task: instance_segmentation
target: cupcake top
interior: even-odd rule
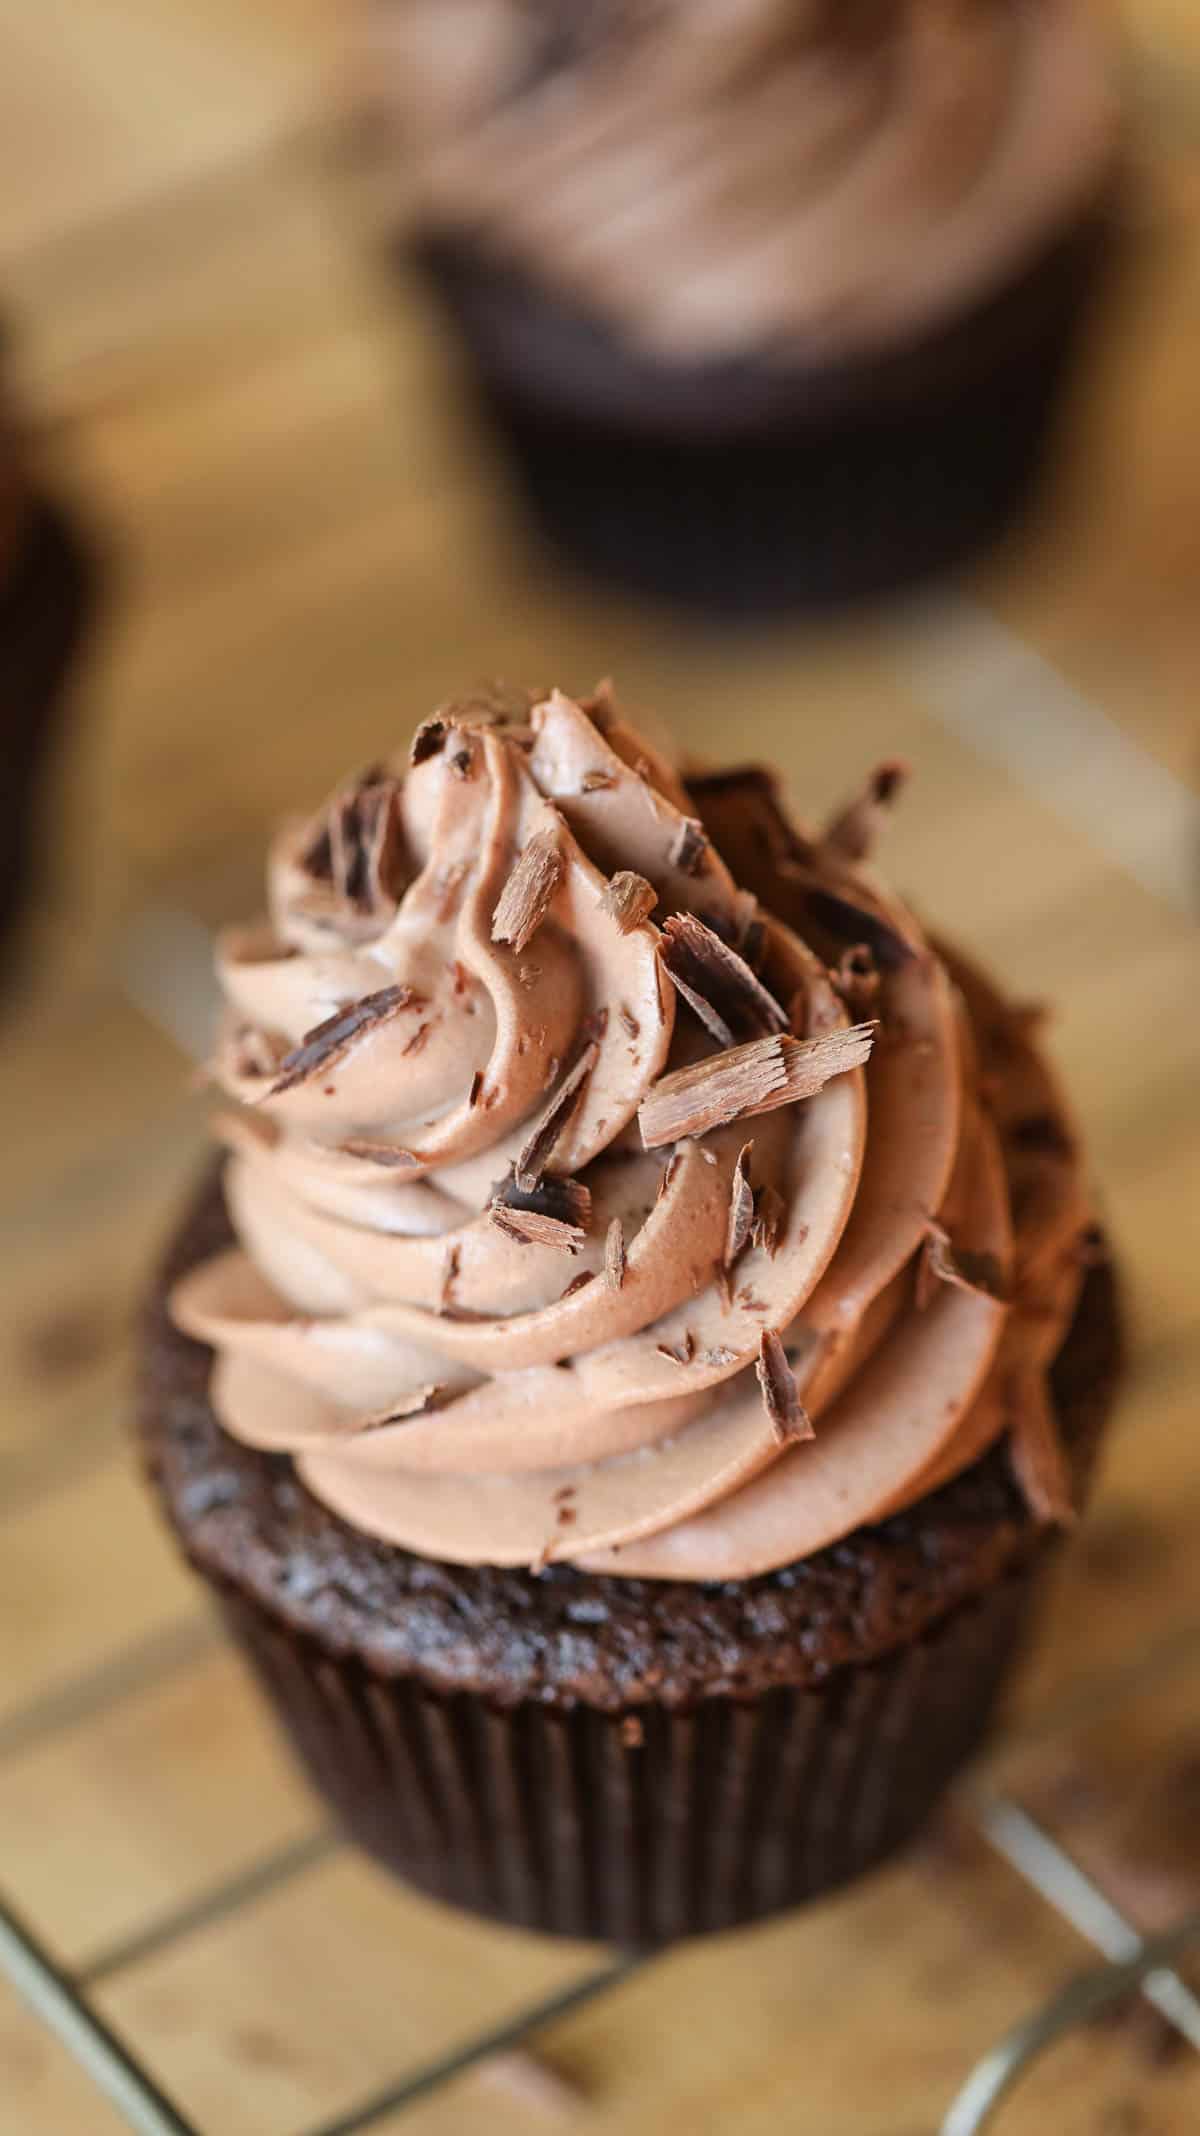
[[[775,350],[782,360],[887,344],[987,290],[1097,198],[1119,137],[1113,41],[1100,18],[1101,0],[597,0],[567,8],[558,0],[374,0],[368,15],[370,93],[397,130],[418,227],[467,236],[607,321],[642,350],[679,361],[717,361]]]
[[[358,1528],[435,1558],[503,1565],[570,1561],[649,1577],[738,1578],[784,1565],[920,1497],[1011,1431],[1017,1472],[1039,1517],[1064,1518],[1071,1507],[1045,1379],[1079,1294],[1088,1211],[1073,1134],[1025,1014],[1010,1008],[960,956],[932,943],[865,860],[902,769],[884,765],[819,834],[793,829],[761,770],[682,777],[621,715],[605,687],[591,699],[483,697],[447,708],[418,731],[408,766],[376,766],[339,791],[314,821],[286,826],[270,857],[268,923],[227,933],[218,952],[226,1010],[213,1072],[238,1109],[222,1116],[228,1204],[239,1244],[187,1275],[172,1298],[178,1324],[216,1347],[211,1399],[226,1430],[252,1446],[291,1453],[308,1488]]]

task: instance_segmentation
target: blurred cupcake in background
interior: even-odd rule
[[[34,879],[38,842],[40,790],[61,720],[71,668],[90,612],[94,587],[92,559],[69,518],[38,481],[22,421],[8,386],[0,347],[0,977],[11,964],[17,945],[18,929]]]
[[[1115,41],[1098,0],[514,0],[369,0],[366,59],[398,243],[417,258],[469,352],[482,400],[509,446],[534,516],[569,555],[610,577],[676,600],[733,612],[810,606],[885,592],[955,565],[1006,527],[1027,498],[1111,239],[1121,144]]]

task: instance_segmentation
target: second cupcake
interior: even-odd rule
[[[559,546],[605,575],[716,612],[812,606],[892,589],[957,563],[1005,527],[1027,495],[1112,236],[1119,136],[1113,43],[1096,0],[605,0],[583,7],[522,0],[371,0],[369,97],[383,115],[397,177],[393,222],[465,343],[483,402],[508,444],[529,504]]]

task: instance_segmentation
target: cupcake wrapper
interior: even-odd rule
[[[686,1712],[646,1706],[624,1715],[577,1707],[565,1712],[531,1702],[503,1710],[472,1694],[439,1695],[410,1678],[387,1679],[286,1629],[242,1593],[225,1593],[223,1609],[317,1789],[327,1797],[351,1835],[389,1868],[436,1898],[530,1929],[642,1948],[735,1926],[812,1898],[856,1876],[894,1851],[917,1830],[982,1736],[1022,1631],[1036,1571],[1027,1566],[890,1658],[836,1671],[821,1689],[777,1689],[749,1702],[715,1697]]]
[[[953,568],[992,543],[1020,515],[1044,460],[1054,417],[1112,234],[1105,217],[1071,234],[1006,290],[921,343],[884,357],[831,364],[797,383],[767,361],[687,374],[635,360],[533,286],[473,258],[464,246],[438,240],[420,253],[426,276],[472,357],[481,405],[504,446],[533,519],[555,548],[592,573],[683,606],[729,616],[824,608],[898,591]]]

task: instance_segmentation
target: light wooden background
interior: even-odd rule
[[[203,1139],[182,1056],[204,1013],[205,926],[250,901],[267,823],[406,731],[454,686],[492,672],[582,685],[606,670],[699,750],[779,756],[802,803],[825,807],[879,754],[903,753],[919,768],[889,855],[897,877],[1026,993],[1059,1003],[1056,1031],[1130,1274],[1137,1351],[1090,1540],[1078,1550],[1013,1706],[1014,1729],[1108,1695],[1091,1735],[1143,1767],[1200,1741],[1197,1580],[1200,1203],[1200,14],[1192,0],[1129,0],[1147,149],[1142,261],[1109,321],[1070,424],[1055,499],[1028,541],[951,596],[865,623],[722,640],[563,582],[525,550],[485,451],[464,432],[442,355],[416,304],[376,278],[328,113],[339,88],[336,24],[323,0],[0,0],[0,286],[24,327],[19,366],[45,417],[44,453],[90,500],[114,553],[111,612],[79,696],[78,746],[59,779],[34,982],[0,1045],[5,1194],[0,1213],[0,1883],[210,2136],[285,2136],[314,2128],[600,1963],[600,1954],[475,1927],[399,1891],[331,1841],[141,1499],[124,1441],[131,1303]],[[812,1915],[665,1960],[543,2036],[545,2060],[576,2088],[560,2110],[596,2135],[929,2136],[975,2054],[1088,1956],[1081,1941],[976,1840],[949,1856],[924,1855]],[[1005,2128],[1070,2136],[1179,2136],[1200,2126],[1195,2059],[1154,2072],[1110,2032],[1066,2049],[1013,2104]],[[0,1986],[0,2130],[19,2136],[104,2136],[118,2124],[56,2045]],[[514,2136],[556,2113],[478,2073],[380,2125],[424,2136]],[[1112,1708],[1113,1687],[1142,1671],[1158,1688]]]

